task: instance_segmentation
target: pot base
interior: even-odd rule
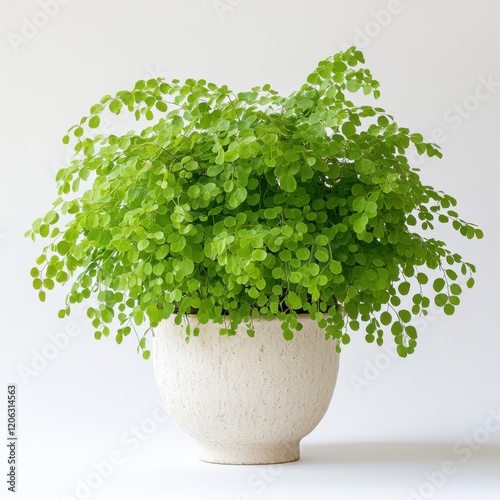
[[[238,465],[276,464],[297,461],[300,457],[299,441],[290,441],[292,442],[272,443],[238,444],[226,443],[198,442],[199,448],[199,457],[201,461],[209,463]]]

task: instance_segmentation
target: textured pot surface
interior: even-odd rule
[[[170,415],[186,432],[198,441],[201,460],[214,463],[243,464],[283,463],[299,459],[299,441],[316,427],[329,406],[337,378],[339,357],[335,350],[335,341],[324,339],[324,332],[308,316],[304,315],[299,318],[304,327],[290,342],[283,338],[279,320],[254,320],[255,337],[251,338],[246,334],[246,327],[243,323],[235,336],[221,336],[218,332],[221,325],[214,324],[200,325],[194,317],[190,318],[191,327],[199,326],[201,330],[199,337],[192,337],[188,345],[185,341],[185,325],[175,325],[172,319],[164,321],[155,330],[154,360],[156,379]]]

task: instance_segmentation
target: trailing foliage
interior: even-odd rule
[[[284,98],[267,85],[239,93],[203,80],[137,81],[133,90],[105,96],[63,139],[64,144],[74,140],[75,159],[57,174],[59,196],[46,216],[35,221],[29,235],[51,239],[30,274],[41,301],[56,283],[73,283],[60,317],[70,314],[72,305],[94,296],[99,306],[87,308],[98,338],[110,335],[112,320],[118,319],[117,343],[143,322],[150,329],[173,314],[178,324],[186,313],[196,314],[201,324],[212,320],[221,324],[220,334],[232,335],[243,321],[250,336],[254,317],[280,318],[286,340],[301,328],[299,313],[307,313],[326,330],[326,338],[339,339],[338,348],[350,341],[349,332],[364,327],[367,341],[382,344],[384,332],[391,333],[402,357],[414,351],[418,335],[411,318],[426,313],[432,301],[450,315],[455,311],[462,288],[456,281],[461,274],[471,288],[475,267],[447,249],[444,242],[421,235],[434,227],[434,222],[449,223],[466,238],[483,237],[479,228],[462,220],[455,211],[456,199],[421,183],[417,169],[410,166],[406,152],[414,146],[419,154],[441,157],[438,147],[400,126],[383,109],[350,102],[349,93],[379,96],[379,84],[363,66],[363,54],[353,48],[320,62],[301,89]],[[101,118],[109,112],[116,115],[132,113],[140,123],[139,131],[119,135],[99,133]],[[149,357],[144,336],[139,341],[144,357]],[[187,327],[187,340],[200,329]],[[402,305],[402,296],[410,295],[409,305]]]

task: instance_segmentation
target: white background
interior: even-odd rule
[[[3,478],[0,485],[1,498],[48,500],[78,498],[106,499],[174,499],[239,500],[296,498],[384,500],[417,498],[494,500],[500,498],[500,431],[484,430],[490,415],[500,413],[500,346],[498,322],[498,227],[500,72],[499,4],[494,0],[387,1],[207,0],[120,0],[47,0],[49,16],[36,0],[1,0],[0,31],[0,162],[2,174],[0,186],[0,322],[1,328],[0,443],[6,438],[7,383],[18,384],[19,440],[18,494],[9,493]],[[458,198],[460,215],[484,228],[486,239],[469,241],[443,227],[439,235],[455,250],[478,265],[477,286],[463,295],[461,307],[451,319],[438,312],[422,323],[417,353],[404,361],[357,338],[343,352],[339,380],[330,410],[318,428],[302,442],[302,458],[298,463],[266,467],[209,465],[197,461],[195,445],[162,413],[151,365],[136,354],[133,338],[118,347],[109,339],[94,341],[91,326],[82,314],[60,321],[56,316],[65,292],[55,290],[44,305],[38,302],[28,273],[41,248],[22,236],[33,220],[46,212],[55,196],[54,172],[67,160],[67,151],[59,139],[102,95],[130,87],[139,79],[158,76],[207,78],[239,90],[267,82],[285,94],[297,88],[319,60],[355,43],[364,51],[368,66],[382,85],[380,104],[401,123],[431,139],[436,132],[446,157],[426,161],[420,165],[423,179]],[[118,458],[112,472],[98,476],[94,469],[111,457]],[[6,471],[6,449],[1,444],[0,471]],[[68,340],[61,349],[54,349],[53,336]],[[80,480],[91,483],[91,490],[77,489]],[[490,80],[489,91],[480,81]]]

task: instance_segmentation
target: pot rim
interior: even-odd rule
[[[276,320],[281,321],[277,316],[271,319],[264,316],[262,317],[252,318],[251,317],[252,321],[272,321]],[[310,313],[298,313],[297,316],[300,319],[309,319],[315,320],[311,318]],[[197,318],[197,314],[187,313],[181,316],[187,316],[190,318]],[[172,313],[169,319],[171,319],[178,313]],[[224,319],[224,318],[228,318],[228,315],[223,315],[219,316]],[[327,313],[323,313],[323,317],[327,317],[330,315]],[[343,314],[342,310],[340,314]],[[242,323],[246,323],[244,320]],[[166,320],[161,320],[164,321]],[[209,320],[212,321],[214,320]]]

